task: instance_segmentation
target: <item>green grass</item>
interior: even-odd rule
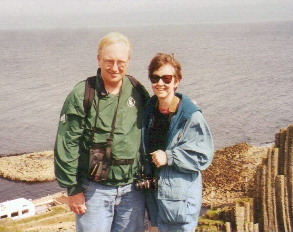
[[[74,223],[75,221],[75,214],[71,212],[70,211],[68,207],[64,205],[58,205],[60,206],[55,206],[50,208],[50,211],[37,215],[27,218],[16,220],[9,219],[9,218],[1,220],[0,232],[8,232],[36,231],[44,231],[39,229],[41,228],[49,228],[58,225],[62,228],[62,223],[70,222]]]
[[[196,229],[197,232],[203,232],[201,231],[208,232],[216,232],[223,231],[223,229],[225,226],[225,222],[222,217],[223,213],[223,209],[221,208],[216,208],[214,209],[210,209],[206,211],[205,215],[199,217],[199,220],[198,225]]]

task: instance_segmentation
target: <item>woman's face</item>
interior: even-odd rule
[[[161,78],[159,80],[157,83],[152,83],[152,88],[155,95],[160,99],[165,99],[169,98],[172,99],[174,95],[176,89],[179,84],[179,81],[176,80],[174,74],[175,76],[175,70],[173,66],[169,64],[166,64],[159,69],[153,72],[153,76],[154,75],[161,77],[163,77],[163,79]],[[165,79],[165,81],[169,79],[168,78],[168,76],[172,76],[169,80],[171,79],[171,82],[169,84],[164,82],[163,80]]]
[[[178,87],[179,83],[179,81],[176,81],[175,76],[175,70],[173,66],[169,64],[166,64],[159,69],[153,72],[153,76],[154,75],[164,78],[160,78],[157,83],[152,83],[152,88],[155,95],[160,99],[167,99],[168,97],[172,99],[176,89]],[[168,80],[172,82],[168,83],[166,83],[164,82],[168,82]]]

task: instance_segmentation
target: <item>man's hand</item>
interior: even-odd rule
[[[68,197],[68,201],[70,210],[75,213],[78,214],[83,214],[85,213],[87,209],[85,205],[85,198],[83,193],[82,192],[75,195],[69,196]]]
[[[158,150],[152,153],[150,153],[152,156],[152,160],[153,162],[158,168],[167,164],[168,158],[167,160],[167,155],[164,151],[160,150]]]

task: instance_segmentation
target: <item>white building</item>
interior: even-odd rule
[[[34,204],[30,201],[26,199],[22,198],[18,198],[18,199],[8,201],[0,203],[0,220],[5,218],[18,219],[24,218],[35,215],[35,208]]]

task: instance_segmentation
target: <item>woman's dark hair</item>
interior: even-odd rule
[[[181,80],[182,78],[182,71],[181,64],[174,58],[174,54],[173,53],[171,54],[157,53],[156,55],[151,61],[148,67],[148,75],[149,79],[150,77],[155,71],[159,69],[163,66],[167,64],[169,64],[173,66],[175,70],[175,79],[177,80]]]

